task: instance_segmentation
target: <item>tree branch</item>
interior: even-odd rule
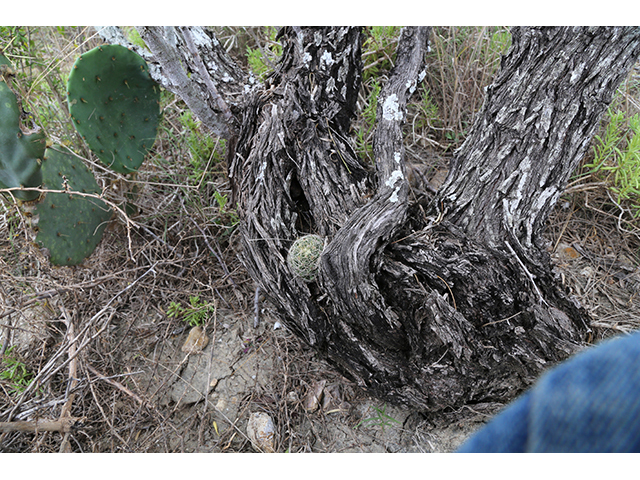
[[[181,97],[196,116],[216,135],[227,139],[234,135],[237,125],[234,113],[240,111],[244,102],[244,95],[258,84],[257,80],[235,63],[220,44],[213,33],[204,27],[136,27],[150,51],[129,43],[118,27],[96,27],[99,33],[107,42],[120,44],[132,49],[144,57],[149,65],[151,76],[165,88]]]
[[[30,432],[35,433],[47,431],[54,431],[66,433],[71,432],[73,428],[82,423],[86,419],[75,417],[64,417],[57,420],[53,420],[39,419],[31,421],[0,422],[0,432],[10,432],[14,431],[23,432]]]
[[[368,204],[354,212],[326,248],[322,258],[322,282],[331,293],[335,301],[351,306],[353,321],[374,331],[390,319],[383,314],[386,309],[385,302],[371,280],[371,260],[376,252],[381,252],[396,229],[402,225],[407,209],[408,182],[406,178],[402,127],[406,114],[406,102],[415,89],[419,74],[423,67],[430,27],[407,27],[402,31],[398,47],[395,67],[386,85],[382,88],[378,100],[377,125],[374,134],[374,148],[378,182],[376,194]],[[399,324],[389,325],[390,339],[400,328]],[[368,305],[368,311],[362,312],[362,305]],[[399,341],[397,347],[401,348],[403,342]]]
[[[206,69],[202,59],[197,50],[193,36],[189,28],[181,27],[180,30],[184,38],[189,51],[193,58],[199,74],[200,74],[211,95],[213,100],[221,111],[225,121],[230,122],[233,117],[226,103],[219,94],[217,89],[215,86],[209,73]]]
[[[598,120],[611,101],[615,88],[628,73],[640,55],[640,29],[636,27],[538,27],[513,29],[513,44],[503,62],[501,70],[487,92],[487,98],[474,126],[453,160],[448,178],[439,193],[439,198],[448,210],[447,218],[474,237],[499,248],[507,234],[527,250],[536,244],[536,236],[542,232],[549,212],[563,191],[570,176],[584,155],[599,124]]]

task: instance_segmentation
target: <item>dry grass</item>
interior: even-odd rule
[[[182,302],[193,294],[216,303],[224,311],[239,313],[248,309],[244,299],[252,297],[252,285],[235,256],[234,237],[229,214],[221,210],[213,198],[214,192],[225,193],[224,165],[216,161],[196,169],[188,160],[192,152],[185,139],[185,126],[179,121],[185,106],[169,97],[164,106],[163,132],[152,155],[134,179],[125,179],[102,168],[70,131],[64,121],[64,101],[56,115],[47,116],[47,132],[54,141],[75,142],[105,189],[107,198],[116,205],[134,204],[136,213],[113,219],[96,251],[79,267],[52,267],[36,245],[26,217],[19,207],[3,200],[0,234],[2,344],[5,352],[9,344],[18,346],[13,351],[27,368],[31,382],[23,392],[11,392],[11,380],[0,382],[0,420],[9,421],[70,416],[82,419],[71,438],[53,433],[4,433],[0,437],[2,451],[133,451],[132,438],[143,429],[172,430],[163,413],[157,410],[147,398],[154,393],[139,388],[131,359],[155,344],[160,345],[184,325],[181,320],[167,318],[166,310],[171,301]],[[68,69],[76,55],[97,43],[86,32],[67,32],[66,40],[51,29],[40,29],[42,48],[52,61],[33,67],[32,78],[47,80],[54,88],[61,79],[52,73]],[[32,109],[50,112],[50,97],[32,96]],[[54,64],[54,58],[63,58],[59,64]],[[39,80],[30,83],[35,90]]]
[[[78,392],[72,406],[76,416],[86,418],[87,424],[107,424],[114,437],[124,450],[137,425],[160,415],[137,397],[123,389],[114,390],[115,382],[139,392],[137,396],[146,397],[135,386],[135,372],[128,371],[130,359],[157,341],[161,344],[182,326],[182,321],[165,316],[170,301],[182,302],[191,295],[198,295],[231,312],[240,312],[246,309],[243,299],[251,297],[251,285],[233,253],[233,236],[223,237],[225,229],[214,223],[219,212],[210,213],[212,207],[200,204],[188,205],[180,186],[149,180],[152,170],[148,169],[139,175],[137,185],[143,188],[138,205],[143,213],[132,219],[141,227],[130,229],[117,220],[109,227],[101,244],[83,267],[51,267],[34,245],[26,239],[27,234],[9,236],[8,222],[2,225],[4,243],[0,248],[3,254],[2,297],[4,323],[13,327],[20,318],[38,322],[44,338],[39,337],[20,354],[35,376],[29,388],[19,395],[6,395],[0,400],[1,418],[10,420],[36,416],[56,418],[61,405],[66,405],[74,390]],[[101,446],[82,444],[82,451],[111,450],[115,445]],[[19,451],[9,440],[4,439],[4,448]],[[6,327],[4,343],[11,338],[11,328]],[[118,432],[124,423],[133,431]],[[18,231],[29,228],[22,223],[14,227]],[[99,375],[110,378],[112,383],[100,381]],[[37,446],[37,451],[48,451],[48,447]],[[122,423],[129,415],[136,419]],[[69,371],[72,367],[78,372],[74,375]],[[128,400],[135,400],[133,410]],[[119,193],[112,193],[114,201]],[[73,387],[76,378],[81,380]]]
[[[415,103],[409,113],[408,123],[412,126],[411,136],[413,142],[442,151],[449,152],[460,146],[484,100],[485,92],[499,66],[501,55],[506,52],[510,44],[510,37],[507,27],[434,27],[430,40],[431,51],[427,56],[426,75],[419,93],[420,101]]]
[[[631,210],[615,203],[608,186],[588,175],[582,177],[567,189],[550,220],[547,235],[553,246],[552,250],[564,283],[592,315],[593,338],[594,342],[612,335],[627,333],[640,328],[640,272],[638,268],[640,247],[640,228]]]

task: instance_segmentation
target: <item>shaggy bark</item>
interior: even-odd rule
[[[225,118],[224,111],[210,94],[207,103],[215,118],[199,117],[209,125],[227,122],[230,141],[229,173],[242,221],[243,260],[252,277],[282,315],[287,326],[361,386],[385,400],[433,411],[479,401],[507,401],[530,384],[544,369],[581,348],[589,328],[589,317],[557,284],[541,234],[550,211],[583,154],[616,87],[640,55],[640,34],[637,28],[514,28],[513,44],[466,141],[454,159],[448,179],[435,197],[409,202],[401,131],[407,102],[423,68],[428,28],[405,28],[400,38],[395,67],[380,94],[374,144],[375,166],[363,164],[353,150],[349,129],[361,80],[360,31],[355,28],[284,28],[279,34],[285,50],[280,64],[262,88],[247,91],[231,112],[241,121]],[[290,244],[304,233],[317,233],[327,239],[316,282],[307,283],[292,276],[285,261]],[[199,76],[195,87],[209,88],[197,57],[183,30],[181,42],[165,41],[161,30],[145,29],[142,38],[157,41],[153,49],[169,78],[177,55],[181,55],[181,68]],[[161,56],[168,47],[174,56]]]
[[[567,180],[585,153],[598,125],[601,115],[609,104],[617,87],[626,76],[638,57],[639,28],[516,28],[512,30],[513,45],[492,85],[488,88],[485,106],[452,165],[450,175],[439,196],[446,208],[448,218],[469,233],[495,246],[509,233],[526,249],[541,245],[540,239],[549,211],[564,189]]]

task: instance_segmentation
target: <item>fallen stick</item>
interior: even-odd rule
[[[67,336],[69,340],[69,344],[68,355],[71,360],[69,364],[69,376],[70,382],[67,390],[68,394],[67,400],[61,411],[60,419],[70,418],[70,414],[73,402],[75,397],[75,393],[68,393],[73,392],[78,383],[77,376],[77,369],[76,346],[74,342],[74,327],[73,320],[69,315],[63,304],[61,302],[60,306],[67,329]],[[61,453],[71,452],[69,441],[70,433],[66,432],[61,443],[59,451]]]
[[[72,417],[65,417],[57,420],[38,419],[29,421],[0,422],[0,432],[10,432],[14,431],[23,432],[34,432],[36,433],[45,431],[54,432],[61,432],[66,433],[71,431],[73,427],[84,420],[84,418]]]
[[[126,387],[120,383],[107,377],[98,371],[90,365],[87,365],[88,370],[90,371],[100,379],[108,383],[131,397],[135,400],[141,405],[153,408],[153,406],[136,394]]]

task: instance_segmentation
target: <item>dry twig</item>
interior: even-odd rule
[[[55,420],[38,419],[31,421],[0,422],[0,432],[26,432],[35,433],[47,431],[52,432],[58,432],[67,433],[67,434],[84,421],[85,417],[66,417]]]

